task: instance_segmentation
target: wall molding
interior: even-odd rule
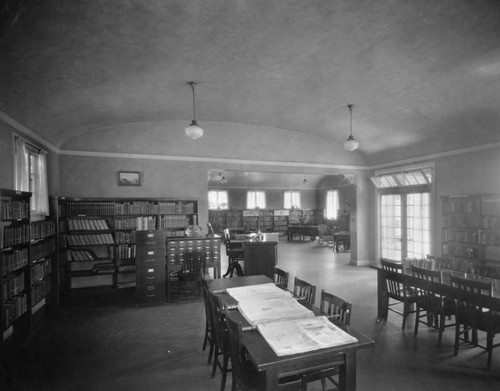
[[[4,122],[37,142],[42,146],[60,155],[93,157],[108,158],[118,158],[152,160],[158,160],[211,163],[226,164],[269,166],[304,168],[354,170],[374,170],[388,168],[395,166],[413,164],[417,162],[435,160],[440,158],[492,149],[500,148],[500,142],[491,143],[436,153],[390,162],[372,165],[373,166],[358,166],[318,163],[275,161],[252,160],[185,156],[157,155],[102,152],[68,150],[60,149],[23,125],[5,113],[0,110],[0,120]]]

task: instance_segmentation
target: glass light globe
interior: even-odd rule
[[[194,140],[195,140],[203,136],[203,129],[199,126],[195,120],[193,120],[191,124],[187,127],[185,128],[185,132],[186,136]]]

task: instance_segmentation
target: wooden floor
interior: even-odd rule
[[[210,379],[210,367],[206,365],[207,353],[201,351],[204,323],[204,312],[201,300],[143,308],[135,306],[133,291],[113,297],[74,301],[49,310],[47,320],[31,345],[21,349],[19,353],[10,357],[7,363],[8,374],[2,374],[8,390],[108,390],[142,390],[220,390],[220,375]],[[314,242],[291,242],[281,239],[278,249],[280,266],[290,272],[292,278],[298,276],[317,285],[317,290],[325,289],[353,302],[352,326],[376,340],[375,348],[358,352],[358,390],[384,391],[391,390],[439,391],[448,390],[500,390],[500,346],[495,352],[491,370],[486,371],[486,353],[480,349],[462,346],[457,357],[453,356],[453,329],[445,331],[441,348],[437,348],[437,332],[421,327],[417,339],[413,337],[413,316],[409,321],[405,333],[401,329],[401,316],[390,312],[388,322],[376,322],[376,272],[368,267],[354,267],[349,265],[349,254],[334,254],[331,247],[321,246]],[[320,390],[320,384],[312,384],[308,390]],[[230,390],[230,376],[225,390]]]

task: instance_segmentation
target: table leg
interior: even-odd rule
[[[345,364],[339,367],[339,391],[356,391],[356,351],[350,351],[345,353]]]
[[[279,386],[279,374],[277,371],[267,370],[266,373],[266,389],[267,391],[271,391],[278,390]]]
[[[385,279],[384,272],[380,270],[377,270],[377,307],[378,305],[377,312],[377,321],[387,320],[389,304],[389,297],[386,291],[385,286]]]

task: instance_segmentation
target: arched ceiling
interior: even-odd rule
[[[187,81],[196,80],[196,116],[202,127],[204,122],[243,124],[285,129],[324,138],[325,142],[342,143],[350,133],[348,103],[354,103],[353,134],[361,143],[358,153],[370,164],[500,141],[500,2],[496,0],[442,0],[438,1],[382,0],[353,1],[349,0],[131,0],[126,2],[117,0],[23,1],[11,24],[2,18],[0,50],[0,110],[56,146],[72,146],[70,141],[83,135],[94,137],[106,127],[155,122],[183,121],[188,125],[192,118],[192,96]]]

